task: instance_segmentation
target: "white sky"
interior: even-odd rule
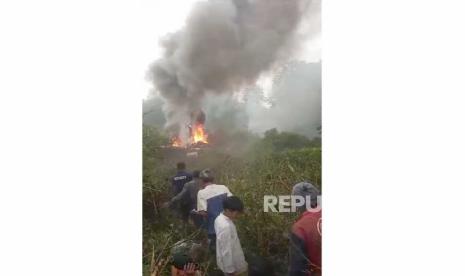
[[[142,0],[141,3],[143,12],[142,16],[144,29],[140,33],[141,39],[144,43],[137,54],[140,58],[143,70],[148,67],[150,63],[157,59],[161,54],[161,50],[158,46],[158,40],[169,32],[174,32],[183,27],[185,20],[189,13],[193,3],[203,0],[172,0],[168,1],[146,0]],[[300,60],[304,60],[310,62],[318,62],[321,58],[321,49],[320,45],[321,37],[319,32],[313,33],[311,37],[304,43],[296,58]],[[152,85],[143,78],[140,87],[140,93],[144,99],[148,97]],[[266,75],[258,80],[259,85],[263,84],[263,88],[266,94],[271,90],[271,82]],[[304,22],[307,25],[316,23],[320,26],[320,16],[310,19]],[[319,1],[316,1],[317,5],[313,7],[314,10],[320,8]],[[306,30],[301,30],[302,33],[309,32]]]
[[[122,0],[86,0],[74,1],[52,0],[0,1],[0,165],[0,215],[2,222],[0,241],[0,275],[43,275],[52,276],[73,275],[141,275],[142,229],[141,198],[142,134],[140,91],[147,91],[143,79],[145,67],[156,57],[156,36],[176,25],[174,5],[184,5],[188,0]],[[463,1],[408,1],[382,1],[325,1],[324,60],[324,98],[322,102],[324,134],[323,167],[326,204],[325,219],[333,223],[325,229],[326,242],[324,249],[328,275],[341,275],[357,268],[359,276],[402,274],[409,275],[465,275],[463,256],[465,224],[463,220],[465,175],[462,168],[465,161],[464,92],[465,36],[461,35],[465,23]],[[347,227],[346,205],[358,211],[357,227]],[[396,194],[396,205],[385,188],[394,183],[403,190]],[[393,254],[398,261],[395,266],[390,265]],[[365,191],[355,202],[356,191]],[[431,205],[432,198],[440,199],[439,204]],[[25,248],[30,258],[24,260]]]

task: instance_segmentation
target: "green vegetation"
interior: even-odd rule
[[[263,213],[263,195],[282,195],[289,194],[294,184],[303,181],[309,181],[321,189],[321,145],[318,139],[310,140],[304,136],[287,132],[279,132],[274,129],[266,132],[263,138],[244,135],[240,137],[250,137],[249,141],[243,139],[242,144],[248,146],[246,151],[242,150],[241,155],[229,153],[220,147],[207,148],[199,153],[199,158],[192,160],[186,160],[189,169],[199,169],[210,167],[216,174],[216,183],[227,185],[233,193],[242,199],[247,211],[237,222],[237,228],[246,257],[256,255],[265,257],[273,266],[278,275],[287,270],[287,261],[288,245],[287,234],[291,225],[296,220],[296,215],[291,213]],[[160,208],[161,204],[169,199],[167,178],[173,174],[175,162],[185,159],[185,152],[168,152],[161,147],[167,140],[154,128],[144,127],[144,242],[144,275],[150,275],[150,266],[157,262],[157,258],[169,259],[169,250],[175,242],[190,237],[197,239],[203,236],[190,226],[184,227],[168,210]],[[202,265],[206,269],[214,268],[214,257],[210,256],[210,263],[207,259]],[[168,276],[168,265],[163,269]],[[236,147],[241,144],[233,143]]]

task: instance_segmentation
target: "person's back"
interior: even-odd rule
[[[223,202],[225,198],[232,195],[232,194],[226,186],[217,184],[208,184],[205,188],[198,191],[197,198],[197,211],[205,211],[207,215],[207,226],[208,234],[212,235],[215,234],[214,227],[214,222],[216,218],[223,210]]]
[[[197,206],[197,194],[200,188],[199,177],[199,173],[201,173],[197,170],[194,170],[192,174],[193,179],[190,181],[184,184],[182,191],[175,196],[170,200],[170,204],[171,206],[177,203],[183,202],[184,203],[189,206],[189,210],[195,209]]]
[[[200,172],[199,177],[201,181],[201,188],[198,192],[197,197],[197,213],[206,218],[206,222],[203,227],[207,229],[207,231],[209,242],[209,247],[211,251],[213,251],[216,243],[216,238],[214,226],[214,222],[216,218],[223,210],[223,205],[222,207],[223,200],[229,196],[232,196],[232,194],[227,187],[223,185],[213,184],[214,177],[213,179],[212,173],[208,168]]]
[[[186,168],[185,163],[181,162],[177,164],[177,171],[176,175],[172,178],[172,190],[173,196],[175,196],[183,190],[184,185],[192,180],[192,174],[186,171]]]
[[[194,179],[187,183],[185,185],[188,192],[188,200],[192,209],[198,208],[197,207],[197,195],[200,188],[199,179],[197,178],[196,180],[194,177]]]
[[[305,211],[298,220],[294,223],[290,237],[291,247],[291,255],[290,274],[291,276],[304,275],[320,275],[321,267],[321,210],[317,212]]]
[[[308,210],[307,205],[299,207],[299,211],[303,212],[293,226],[290,235],[290,255],[289,276],[312,276],[321,275],[321,207],[319,203],[318,197],[320,193],[316,187],[310,183],[305,182],[294,185],[292,194],[296,196],[302,196],[307,204],[311,206]]]

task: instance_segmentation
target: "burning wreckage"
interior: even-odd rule
[[[188,137],[183,140],[179,132],[172,136],[171,141],[171,146],[176,147],[193,147],[200,146],[208,144],[208,134],[207,134],[204,126],[206,117],[204,111],[200,111],[196,112],[191,112],[191,123],[186,126],[188,130]]]
[[[196,158],[201,150],[207,147],[209,143],[208,136],[205,127],[205,121],[206,117],[204,111],[200,111],[196,112],[191,112],[191,122],[185,126],[187,129],[188,136],[183,138],[180,133],[176,133],[172,135],[170,140],[170,144],[163,147],[164,148],[185,152],[187,157],[191,157]]]
[[[159,43],[164,54],[152,63],[148,72],[148,78],[164,100],[163,111],[166,119],[165,128],[172,135],[171,144],[165,147],[171,149],[186,150],[209,147],[210,140],[204,127],[205,115],[199,108],[203,106],[206,98],[212,95],[233,97],[235,93],[255,83],[264,74],[269,73],[293,54],[301,40],[300,24],[309,7],[309,0],[233,0],[229,1],[200,1],[188,16],[184,27],[164,37]]]

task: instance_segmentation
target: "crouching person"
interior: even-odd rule
[[[216,252],[217,266],[222,270],[225,275],[246,275],[248,265],[245,259],[244,255],[234,222],[244,210],[243,204],[239,198],[235,196],[229,196],[223,202],[223,212],[215,219],[214,226],[216,234]]]

